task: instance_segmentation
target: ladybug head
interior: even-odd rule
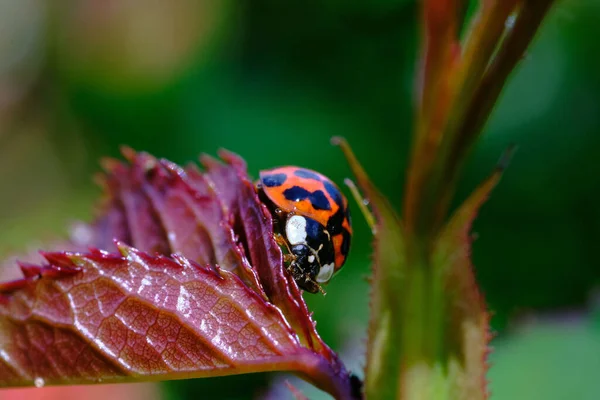
[[[334,261],[335,257],[333,244],[329,232],[318,222],[310,218],[299,215],[289,215],[285,224],[285,237],[295,258],[292,264],[292,272],[296,281],[300,287],[312,293],[319,291],[319,284],[325,284],[329,282],[333,275],[335,267]]]

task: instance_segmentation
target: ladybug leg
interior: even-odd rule
[[[321,294],[325,296],[326,295],[326,291],[322,288],[322,286],[312,279],[310,277],[308,274],[305,274],[304,277],[305,282],[312,282],[318,289]]]
[[[284,261],[286,270],[294,276],[295,276],[294,271],[296,271],[297,270],[296,265],[296,261],[297,257],[293,254],[284,254]]]
[[[284,254],[284,257],[288,255],[293,256],[295,257],[292,252],[287,241],[285,239],[280,233],[274,233],[274,238],[276,242],[280,247],[284,247],[287,251],[287,254]]]
[[[292,253],[288,243],[281,234],[277,233],[274,236],[276,242],[280,247],[284,247],[288,252],[283,254],[283,259],[286,266],[286,270],[291,273],[297,268],[295,268],[296,255]]]

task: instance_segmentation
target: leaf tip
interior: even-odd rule
[[[136,249],[128,245],[123,242],[118,240],[114,240],[114,243],[118,250],[121,255],[125,258],[129,260],[134,256],[138,253],[137,252]]]
[[[137,153],[132,147],[126,145],[122,145],[121,147],[120,145],[120,151],[124,158],[131,162],[135,161],[135,160]]]
[[[75,254],[71,252],[52,252],[40,251],[40,253],[50,264],[52,266],[62,269],[77,269],[78,267],[73,263],[72,258]]]
[[[237,154],[231,151],[224,149],[219,149],[217,153],[221,159],[228,163],[228,164],[233,165],[236,169],[241,170],[245,170],[247,166],[245,161]]]
[[[496,168],[497,172],[502,172],[507,169],[514,155],[518,149],[518,147],[515,143],[511,143],[504,151],[501,156],[497,163]]]
[[[214,157],[208,154],[204,153],[202,153],[198,158],[202,167],[207,170],[218,167],[221,163]]]
[[[165,159],[160,159],[159,164],[169,172],[181,179],[185,179],[187,174],[186,173],[184,169],[178,165],[170,161]]]
[[[360,187],[365,191],[371,184],[371,182],[367,175],[362,166],[359,162],[346,139],[340,136],[335,136],[331,138],[331,144],[340,147],[356,178]]]
[[[23,262],[18,260],[16,262],[20,269],[23,275],[26,279],[31,278],[33,278],[40,275],[41,273],[42,268],[38,265],[32,264],[27,262]]]
[[[122,165],[121,161],[118,160],[114,158],[108,157],[103,157],[105,158],[101,158],[99,162],[101,167],[105,172],[110,173],[114,172],[114,171]]]
[[[345,138],[341,136],[334,136],[330,139],[330,143],[335,146],[341,146],[339,147],[348,146],[348,144]]]

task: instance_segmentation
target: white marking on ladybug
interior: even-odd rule
[[[326,264],[322,266],[315,280],[319,283],[324,283],[328,282],[331,278],[333,274],[334,270],[334,263],[329,263],[331,264]]]
[[[312,264],[315,260],[315,256],[314,255],[310,255],[308,258],[308,262]]]
[[[295,245],[305,243],[307,234],[306,229],[306,220],[303,216],[293,215],[288,219],[285,227],[287,240],[291,245]]]

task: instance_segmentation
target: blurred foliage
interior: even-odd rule
[[[496,400],[506,400],[519,398],[552,400],[569,399],[590,400],[600,398],[600,385],[597,380],[600,369],[600,321],[596,312],[591,314],[583,313],[570,313],[550,318],[534,319],[524,324],[509,337],[496,340],[496,350],[492,358],[493,367],[490,374],[492,398]]]
[[[399,207],[413,116],[412,100],[418,32],[417,3],[408,0],[348,1],[178,1],[168,2],[78,0],[56,3],[14,0],[0,3],[0,185],[0,253],[6,254],[66,232],[70,220],[91,218],[90,206],[99,193],[90,179],[103,155],[118,156],[118,145],[125,144],[177,162],[194,161],[201,152],[215,153],[220,146],[236,152],[247,160],[251,174],[276,165],[297,164],[318,170],[340,183],[350,173],[339,150],[328,145],[330,136],[345,135],[378,187]],[[596,388],[598,380],[575,374],[579,368],[597,368],[582,345],[600,340],[599,330],[579,330],[543,325],[515,335],[509,328],[518,316],[583,307],[600,280],[600,270],[595,249],[600,236],[600,163],[596,162],[600,143],[600,59],[596,37],[600,32],[600,0],[559,1],[508,85],[463,174],[456,205],[491,171],[500,153],[512,142],[520,147],[500,185],[475,222],[474,260],[478,278],[494,316],[492,326],[499,333],[490,377],[496,398],[550,398],[535,390],[548,381],[547,393],[553,393],[553,386]],[[355,207],[355,239],[348,264],[329,288],[327,297],[309,296],[322,337],[335,349],[342,351],[365,336],[371,235]],[[227,389],[227,398],[246,398],[265,389],[269,375],[248,376],[165,383],[166,398],[185,398]],[[535,369],[539,380],[525,380]]]

